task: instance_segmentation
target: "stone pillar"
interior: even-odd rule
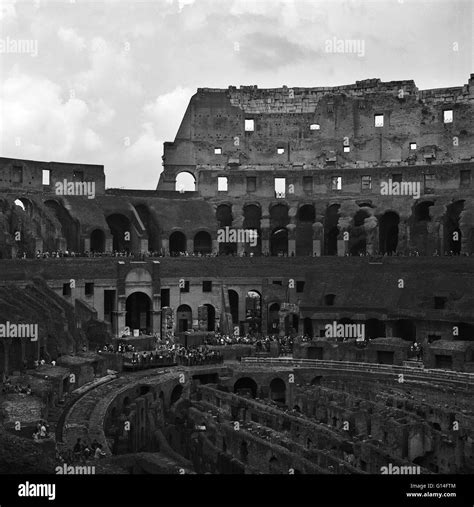
[[[169,241],[168,237],[163,237],[162,241],[161,242],[163,252],[164,250],[165,255],[169,255]]]
[[[186,249],[189,254],[192,254],[194,251],[194,241],[191,237],[191,239],[187,238],[186,243]]]
[[[287,387],[286,399],[286,403],[290,410],[294,408],[295,402],[294,404],[295,398],[295,382],[288,382]],[[291,375],[295,375],[292,373],[288,374]],[[290,377],[293,379],[294,381],[294,377]]]
[[[267,217],[261,219],[261,234],[262,240],[261,238],[262,250],[262,255],[265,255],[270,253],[270,219]]]
[[[158,334],[158,338],[161,338],[161,327],[160,322],[161,310],[153,310],[149,312],[150,314],[150,320],[153,334],[156,333]]]
[[[375,225],[366,231],[366,250],[369,255],[374,255],[379,249],[379,244],[378,237],[379,229],[378,225]]]
[[[90,251],[90,237],[84,237],[83,240],[83,251],[85,252]]]
[[[245,242],[238,242],[239,236],[239,232],[243,227],[243,222],[244,220],[242,206],[234,204],[232,207],[233,219],[232,223],[232,227],[236,232],[237,241],[236,250],[237,255],[243,255],[246,246]]]
[[[143,253],[148,252],[149,248],[148,243],[149,242],[148,238],[140,238],[139,243],[139,253]]]
[[[43,251],[43,239],[39,238],[35,238],[35,253],[34,251],[35,255],[37,251]]]
[[[286,226],[286,227],[288,231],[288,256],[291,256],[296,255],[296,225],[295,223],[291,223]]]
[[[107,236],[105,240],[105,251],[113,251],[113,237],[111,236]]]
[[[218,254],[219,250],[219,244],[217,240],[217,238],[213,239],[212,240],[212,253],[214,254]]]
[[[316,222],[312,224],[313,234],[313,256],[321,256],[322,252],[322,242],[324,227],[323,229],[323,224],[320,222]]]
[[[349,249],[349,241],[348,239],[344,239],[345,237],[349,238],[349,232],[347,228],[343,228],[345,229],[342,229],[338,237],[337,242],[337,255],[340,256],[345,256]]]

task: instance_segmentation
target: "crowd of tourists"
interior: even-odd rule
[[[102,449],[102,445],[95,440],[90,444],[80,438],[78,438],[73,448],[68,450],[65,452],[56,451],[56,459],[61,463],[84,463],[90,459],[99,459],[107,455]]]
[[[205,346],[199,346],[199,347],[187,349],[184,347],[180,347],[176,352],[176,359],[178,364],[186,366],[194,366],[212,364],[219,364],[223,362],[223,356],[221,352],[215,350],[211,350]]]
[[[128,250],[117,250],[101,252],[91,251],[78,252],[66,250],[45,251],[37,250],[33,256],[21,251],[16,254],[18,259],[34,258],[39,259],[77,258],[130,258],[144,260],[148,258],[171,257],[217,257],[221,256],[228,257],[268,257],[272,256],[283,257],[295,257],[295,252],[289,253],[285,251],[277,252],[275,256],[269,252],[256,253],[250,252],[205,252],[197,251],[193,252],[185,251],[176,251],[168,252],[163,249],[138,253],[133,253]],[[347,257],[357,256],[362,257],[383,257],[387,256],[408,257],[418,256],[422,255],[416,248],[403,251],[379,253],[359,252],[348,252],[343,255]],[[437,250],[431,256],[469,256],[473,255],[466,252],[463,253],[452,250],[442,253]],[[317,257],[316,253],[307,255],[307,257]]]

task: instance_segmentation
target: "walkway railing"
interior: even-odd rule
[[[310,359],[271,358],[243,357],[241,362],[247,364],[264,364],[268,365],[312,367],[349,371],[370,372],[375,372],[397,374],[403,374],[407,376],[428,380],[456,381],[470,384],[474,384],[474,373],[461,372],[433,369],[419,369],[403,366],[356,362]]]

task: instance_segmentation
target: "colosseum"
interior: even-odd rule
[[[174,141],[164,143],[163,169],[155,190],[106,188],[104,166],[0,158],[0,370],[2,374],[1,472],[54,474],[78,463],[93,463],[102,474],[470,474],[474,472],[474,262],[474,195],[471,176],[474,165],[474,73],[465,84],[452,88],[419,90],[414,82],[369,79],[338,87],[260,89],[255,86],[198,89],[190,100]]]

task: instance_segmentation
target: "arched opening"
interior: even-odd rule
[[[186,237],[183,233],[179,231],[175,231],[170,235],[169,242],[169,247],[170,255],[178,255],[182,252],[186,252],[187,248],[186,241]]]
[[[249,396],[256,399],[257,391],[257,386],[256,382],[252,379],[248,377],[242,377],[235,382],[233,390],[234,393],[241,396]]]
[[[365,333],[366,339],[372,339],[380,337],[385,337],[385,323],[377,319],[373,318],[367,320],[365,327]]]
[[[312,319],[308,317],[305,317],[303,321],[303,331],[304,335],[310,338],[313,338],[313,328]]]
[[[183,304],[178,307],[177,312],[177,324],[178,332],[185,332],[192,329],[192,310],[189,305]]]
[[[251,334],[261,333],[262,314],[261,311],[261,295],[258,291],[252,290],[247,293],[246,300],[246,321],[247,331]]]
[[[129,218],[121,214],[113,214],[108,216],[106,220],[113,238],[113,250],[119,252],[130,252],[132,248],[131,239],[132,241],[132,227]]]
[[[445,251],[449,254],[454,255],[458,255],[461,253],[462,235],[460,227],[460,216],[464,208],[464,200],[459,200],[447,206],[444,222],[445,230]]]
[[[149,296],[142,292],[134,292],[127,297],[126,304],[126,326],[130,327],[130,329],[139,329],[142,333],[147,334],[151,333],[151,321],[150,317],[151,303]]]
[[[279,334],[279,319],[280,303],[271,303],[268,308],[268,332],[271,334]]]
[[[324,255],[337,255],[337,241],[339,233],[338,223],[339,219],[339,212],[340,204],[333,204],[327,208],[324,221]]]
[[[176,174],[175,187],[175,191],[182,192],[189,191],[193,192],[196,191],[196,180],[193,174],[185,171]]]
[[[76,220],[73,219],[65,207],[57,202],[56,200],[47,200],[43,203],[55,216],[61,227],[61,235],[66,239],[66,249],[70,251],[79,252],[79,226]]]
[[[217,207],[216,212],[216,217],[218,224],[219,229],[225,230],[227,226],[227,228],[232,228],[233,218],[231,206],[223,204]],[[237,242],[219,242],[219,254],[228,255],[234,255],[237,251]],[[218,239],[219,241],[219,234]]]
[[[410,238],[411,247],[415,249],[420,255],[428,255],[433,252],[434,244],[432,239],[430,239],[430,234],[428,230],[428,225],[431,221],[430,210],[429,208],[434,205],[434,201],[425,201],[419,203],[414,206],[413,215],[411,219]]]
[[[284,405],[286,402],[286,386],[284,381],[280,378],[274,378],[270,384],[270,399],[276,403]]]
[[[394,322],[394,336],[399,337],[405,340],[410,341],[416,341],[416,326],[414,321],[406,319],[401,319]]]
[[[205,304],[204,307],[206,307],[207,311],[207,331],[214,331],[215,329],[215,309],[213,305],[209,304]]]
[[[90,251],[96,253],[103,253],[105,250],[105,232],[99,229],[96,229],[91,232],[90,239]]]
[[[208,232],[204,231],[200,231],[195,235],[194,240],[194,253],[204,255],[212,253],[212,241],[211,236]]]
[[[171,406],[175,403],[181,398],[183,391],[183,387],[180,383],[173,388],[170,399],[170,406]]]
[[[261,208],[256,205],[246,205],[243,210],[244,219],[243,224],[243,228],[246,229],[253,230],[257,232],[257,242],[253,241],[253,246],[250,242],[245,244],[245,253],[249,255],[261,255]]]
[[[286,228],[289,222],[288,206],[281,204],[277,204],[270,209],[270,227],[272,231],[270,238],[270,253],[275,256],[280,255],[288,255],[288,232]]]
[[[139,204],[134,206],[146,230],[148,237],[148,250],[154,252],[158,252],[161,248],[160,229],[157,221],[149,209],[145,204]]]
[[[379,221],[379,252],[382,254],[386,254],[391,255],[396,252],[398,243],[399,223],[399,215],[391,210],[382,215]]]
[[[286,228],[278,228],[273,230],[271,234],[270,241],[270,251],[272,256],[279,256],[288,254],[288,232]]]
[[[228,290],[228,295],[229,301],[230,311],[232,318],[233,326],[235,326],[239,325],[239,298],[238,293],[234,290],[230,289],[232,290]]]
[[[299,208],[297,218],[297,224],[295,232],[296,247],[295,252],[297,256],[311,256],[313,253],[313,231],[312,226],[315,219],[315,209],[313,205],[304,205]]]

